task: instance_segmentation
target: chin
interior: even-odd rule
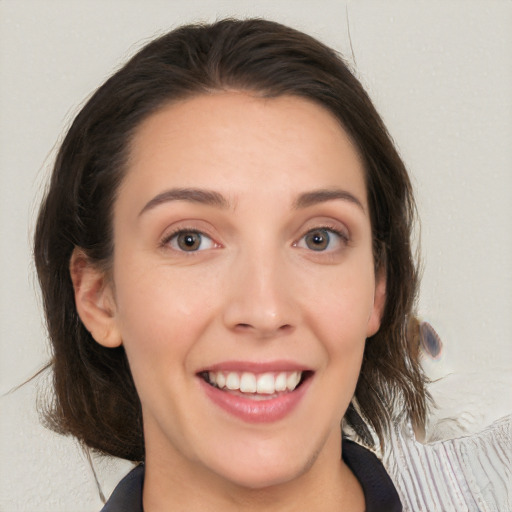
[[[304,471],[293,470],[289,468],[270,468],[263,466],[258,466],[257,468],[245,470],[232,474],[226,476],[233,485],[242,488],[255,491],[260,491],[274,487],[284,485],[298,478]]]
[[[283,485],[295,480],[308,471],[314,462],[314,458],[310,460],[304,459],[293,461],[291,456],[275,455],[270,461],[268,457],[263,458],[253,457],[244,457],[244,461],[234,462],[229,466],[218,467],[216,472],[219,476],[237,487],[253,490],[262,490],[273,487]]]

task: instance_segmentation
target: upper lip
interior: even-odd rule
[[[221,371],[248,372],[257,374],[271,372],[280,372],[285,371],[289,372],[294,371],[313,371],[308,366],[300,363],[288,360],[277,360],[265,362],[241,361],[231,360],[233,361],[225,361],[206,366],[199,370],[197,373],[212,372]]]

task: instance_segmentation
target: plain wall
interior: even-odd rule
[[[418,310],[421,316],[435,327],[445,346],[439,361],[425,360],[425,369],[435,379],[443,377],[431,387],[440,408],[432,413],[432,428],[438,425],[437,436],[476,431],[512,410],[512,72],[512,1],[401,1],[283,0],[263,1],[225,0],[151,1],[133,0],[25,0],[0,0],[0,381],[0,511],[95,511],[101,507],[91,468],[74,441],[50,433],[37,423],[34,382],[8,395],[8,391],[35,373],[49,357],[31,256],[30,241],[39,198],[52,163],[55,146],[86,97],[147,40],[184,22],[211,20],[229,15],[270,17],[303,30],[341,51],[366,85],[409,167],[415,186],[422,225],[421,249],[424,272]],[[127,465],[95,458],[101,484],[107,494]]]

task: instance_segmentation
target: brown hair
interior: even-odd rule
[[[141,122],[169,101],[225,89],[247,90],[261,97],[294,95],[315,101],[334,114],[356,145],[364,163],[373,234],[375,271],[385,271],[387,278],[387,298],[380,331],[367,341],[361,372],[354,399],[344,419],[370,446],[374,441],[365,423],[371,426],[381,440],[396,414],[405,413],[420,426],[424,423],[427,399],[424,378],[418,363],[416,348],[408,343],[406,333],[412,310],[417,286],[417,274],[409,243],[415,210],[411,186],[406,170],[380,118],[365,91],[338,54],[313,38],[295,30],[270,21],[252,20],[223,20],[210,25],[193,25],[181,27],[149,43],[97,90],[76,117],[60,148],[49,187],[39,213],[34,241],[35,261],[42,292],[49,334],[53,349],[52,361],[55,395],[49,416],[51,427],[58,431],[72,434],[92,448],[129,460],[144,460],[144,446],[140,404],[123,347],[111,349],[99,345],[85,328],[77,314],[69,268],[70,257],[75,247],[80,247],[93,262],[108,269],[112,254],[112,207],[125,170],[125,164],[134,132]]]

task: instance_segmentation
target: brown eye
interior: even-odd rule
[[[212,248],[215,245],[211,238],[197,231],[190,231],[181,231],[176,233],[169,239],[169,243],[172,248],[179,251],[188,252],[193,252]]]
[[[306,232],[293,246],[317,252],[331,252],[340,250],[347,245],[349,238],[347,234],[331,228],[325,227],[320,227]]]
[[[177,243],[180,249],[186,251],[196,251],[200,247],[201,241],[201,235],[197,233],[180,233],[177,237]]]
[[[305,235],[304,239],[306,247],[312,250],[317,251],[323,251],[328,248],[330,240],[330,235],[327,229],[318,229],[309,232]]]

